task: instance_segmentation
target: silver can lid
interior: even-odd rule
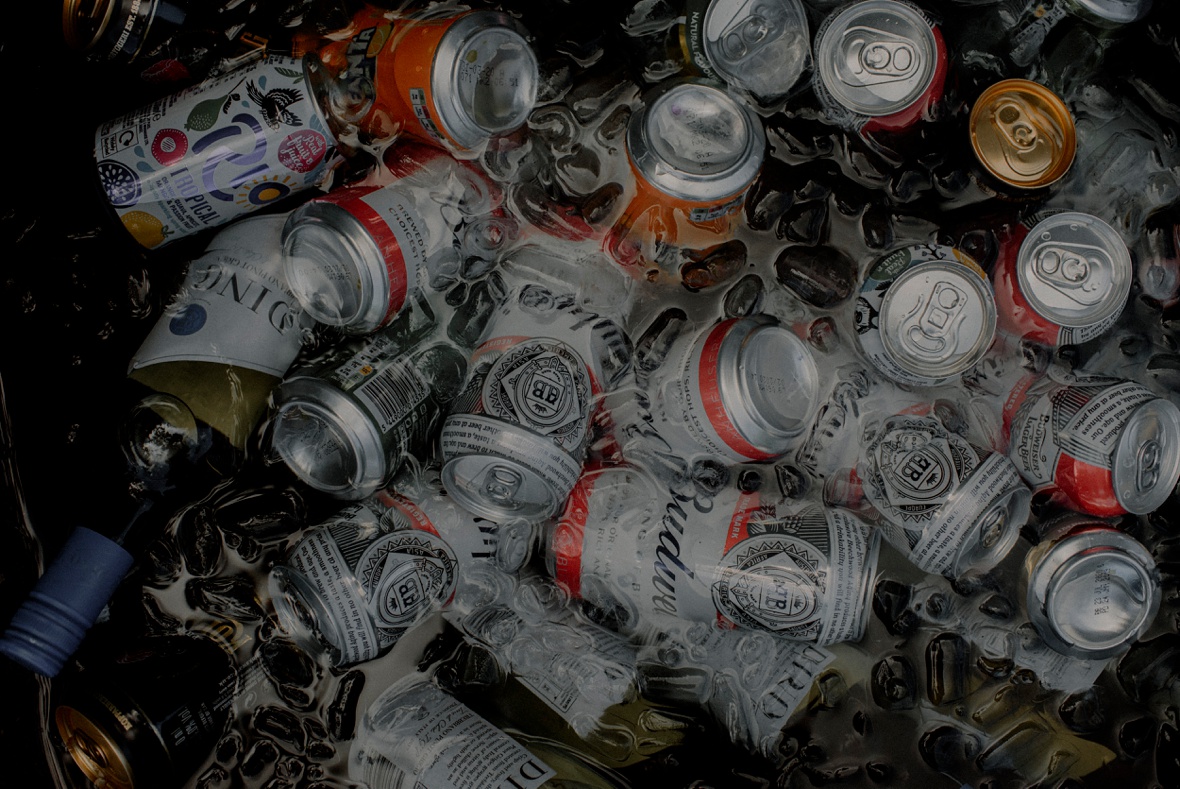
[[[649,96],[645,107],[631,117],[627,134],[628,153],[637,171],[656,188],[676,198],[699,202],[710,202],[741,193],[752,183],[760,170],[765,153],[765,132],[757,115],[720,88],[705,83],[689,81],[680,83]]]
[[[1029,521],[1032,491],[1017,478],[1015,485],[1002,493],[995,501],[990,502],[972,524],[970,533],[964,539],[951,571],[955,577],[960,577],[971,571],[988,572],[1005,558],[1015,544],[1024,525]]]
[[[1158,609],[1161,596],[1158,573],[1152,556],[1142,545],[1125,533],[1096,522],[1093,526],[1078,528],[1055,543],[1037,559],[1029,571],[1027,605],[1031,623],[1047,644],[1063,654],[1086,659],[1105,659],[1122,653],[1147,630]]]
[[[993,292],[985,279],[961,263],[949,260],[929,260],[909,267],[894,280],[883,297],[879,316],[880,334],[886,352],[893,361],[910,374],[930,379],[944,379],[961,373],[980,361],[994,339],[997,315]]]
[[[807,18],[798,0],[712,0],[705,13],[703,44],[708,61],[726,81],[748,91],[755,96],[768,98],[783,95],[797,82],[807,67],[810,54],[810,45]]]
[[[840,11],[822,29],[816,48],[817,68],[823,85],[839,104],[854,112],[871,117],[891,115],[908,107],[920,98],[932,82],[937,62],[937,43],[930,23],[913,7],[895,0],[863,0]]]
[[[1072,0],[1073,4],[1101,20],[1117,24],[1126,24],[1137,21],[1147,15],[1152,6],[1152,0]]]
[[[1124,307],[1131,288],[1132,264],[1130,253],[1118,233],[1100,218],[1080,212],[1064,212],[1050,215],[1035,225],[1022,243],[1017,256],[1017,276],[1021,293],[1038,314],[1057,325],[1070,328],[1093,326],[1117,315]]]
[[[1112,457],[1112,483],[1117,500],[1122,507],[1132,514],[1146,514],[1159,508],[1170,496],[1180,476],[1180,409],[1167,399],[1157,398],[1144,403],[1131,414],[1121,433]]]
[[[721,345],[718,361],[718,380],[727,410],[737,429],[748,442],[775,455],[787,453],[792,440],[800,436],[809,425],[819,400],[819,372],[813,357],[805,343],[784,327],[764,319],[746,318],[735,323]]]

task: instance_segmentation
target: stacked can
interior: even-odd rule
[[[761,494],[728,487],[713,497],[660,490],[650,477],[636,469],[624,466],[591,469],[581,478],[563,515],[547,529],[545,558],[549,572],[566,592],[610,613],[624,630],[641,633],[652,626],[675,629],[687,621],[765,630],[785,638],[822,644],[860,640],[865,630],[879,547],[879,535],[849,514],[836,508],[809,508],[789,513],[781,502],[763,500]]]
[[[1137,383],[1101,376],[1068,374],[1052,367],[1043,379],[1028,375],[1006,398],[1003,415],[1004,432],[1010,439],[1008,453],[1020,473],[1037,494],[1045,494],[1058,503],[1096,516],[1113,516],[1128,513],[1144,514],[1155,510],[1167,500],[1180,477],[1180,408]]]
[[[997,312],[993,292],[983,270],[963,252],[941,244],[907,246],[882,258],[870,270],[856,300],[855,328],[863,352],[878,370],[897,382],[930,387],[953,380],[979,361],[991,345],[996,328]]]
[[[626,136],[626,149],[637,192],[607,234],[603,248],[613,259],[637,277],[659,275],[660,257],[655,251],[700,242],[702,246],[719,243],[735,225],[747,191],[761,169],[765,153],[765,136],[760,117],[719,88],[703,82],[684,82],[645,96],[645,105],[630,118]]]
[[[512,292],[489,323],[484,340],[472,355],[470,379],[441,426],[442,480],[449,493],[474,513],[497,521],[509,517],[540,519],[557,515],[577,481],[587,449],[597,398],[613,388],[630,367],[630,341],[611,320],[588,314],[540,285],[526,285]]]
[[[942,97],[948,67],[947,48],[939,27],[915,5],[897,0],[862,0],[834,12],[826,18],[817,31],[815,47],[816,69],[814,89],[828,117],[842,127],[870,136],[876,132],[904,132],[929,115],[933,107]]]

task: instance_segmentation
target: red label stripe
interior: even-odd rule
[[[730,319],[721,323],[711,331],[705,342],[699,363],[699,397],[709,423],[724,443],[737,454],[752,460],[767,460],[777,456],[753,446],[741,435],[730,419],[720,392],[718,363],[721,344],[737,319]]]

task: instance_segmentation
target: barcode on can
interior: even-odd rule
[[[376,419],[380,432],[385,435],[430,396],[429,385],[414,368],[403,364],[387,368],[355,390],[354,395]]]

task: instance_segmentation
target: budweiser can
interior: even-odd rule
[[[1035,493],[1044,494],[1060,504],[1097,516],[1114,516],[1126,513],[1146,514],[1164,504],[1180,476],[1180,408],[1137,383],[1101,376],[1068,374],[1052,367],[1044,377],[1027,376],[1012,391],[1005,402],[1003,416],[1004,433],[1010,440],[1008,454]]]
[[[527,285],[514,291],[491,319],[483,341],[471,356],[469,381],[441,425],[442,480],[449,493],[473,512],[496,521],[511,517],[535,520],[557,515],[578,479],[589,442],[591,423],[600,395],[613,388],[630,367],[630,342],[615,323],[579,309],[540,285]]]
[[[663,490],[645,474],[627,466],[589,470],[579,482],[563,514],[549,528],[546,540],[546,563],[554,579],[567,593],[613,613],[627,631],[694,621],[764,630],[785,638],[822,644],[861,639],[866,626],[879,548],[879,535],[841,509],[812,507],[790,514],[780,502],[764,500],[759,493],[726,488],[714,497]]]
[[[673,247],[703,239],[702,245],[714,244],[734,227],[747,191],[761,169],[765,153],[765,133],[759,116],[721,89],[708,83],[692,81],[657,90],[645,98],[645,106],[631,116],[626,135],[626,149],[635,184],[635,194],[606,237],[604,249],[613,259],[637,276],[652,276],[646,269],[659,265],[658,256],[651,254],[651,247]]]
[[[1061,98],[1040,84],[1022,79],[1009,79],[991,85],[975,100],[969,118],[969,135],[973,151],[980,167],[974,172],[976,185],[987,195],[1026,200],[1043,197],[1051,185],[1059,181],[1071,167],[1076,151],[1076,130],[1072,116]]]
[[[948,67],[947,48],[940,30],[926,14],[910,3],[893,0],[860,0],[830,14],[818,28],[815,46],[816,70],[814,89],[828,117],[845,128],[869,134],[879,131],[897,132],[909,129],[926,116],[942,95]]]
[[[969,571],[988,571],[1005,557],[1014,544],[1030,513],[1031,493],[1010,460],[1002,454],[972,445],[959,435],[947,430],[937,418],[913,415],[898,415],[888,418],[869,438],[856,472],[868,500],[884,518],[878,525],[885,537],[922,571],[956,578]]]
[[[675,361],[664,366],[664,374],[651,383],[660,429],[666,426],[670,443],[689,454],[704,452],[738,463],[774,460],[786,454],[810,424],[819,396],[819,372],[808,346],[768,315],[727,319],[695,336],[683,335],[670,354]]]
[[[1027,609],[1031,624],[1044,641],[1056,651],[1080,659],[1101,660],[1121,654],[1143,635],[1154,620],[1161,600],[1160,575],[1151,553],[1132,537],[1101,520],[1080,515],[1068,515],[1047,524],[1044,539],[1029,551],[1025,563]]]
[[[855,309],[855,327],[862,351],[876,368],[899,383],[930,386],[952,381],[979,361],[992,343],[997,320],[996,303],[986,275],[973,260],[957,249],[939,244],[907,246],[880,259],[870,270],[860,290]]]
[[[1052,347],[1085,342],[1105,332],[1121,315],[1130,291],[1133,269],[1130,253],[1119,235],[1106,223],[1092,215],[1076,212],[1062,212],[1032,218],[1018,225],[999,256],[994,275],[995,294],[1001,328],[1013,335]]]
[[[473,565],[493,562],[501,552],[496,525],[473,516],[437,490],[428,490],[412,498],[392,490],[382,491],[349,506],[301,536],[282,563],[273,568],[268,579],[270,594],[283,629],[312,654],[326,656],[333,667],[368,661],[390,650],[407,630],[431,612],[450,605],[464,575],[471,573]]]

